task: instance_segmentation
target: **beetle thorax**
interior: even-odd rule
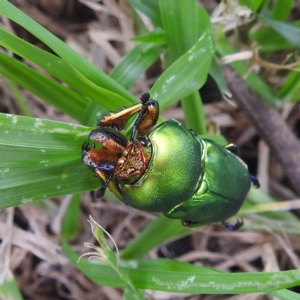
[[[118,161],[115,172],[115,176],[120,179],[127,180],[131,182],[136,181],[141,178],[148,166],[150,160],[150,156],[146,154],[143,147],[137,142],[132,142],[127,145]]]

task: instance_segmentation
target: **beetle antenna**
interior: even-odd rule
[[[143,104],[148,102],[150,98],[150,94],[147,92],[143,92],[140,97],[140,99]]]

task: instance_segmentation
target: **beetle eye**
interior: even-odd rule
[[[141,145],[141,146],[145,147],[149,146],[150,143],[148,139],[144,137],[140,137],[139,140],[139,141]]]

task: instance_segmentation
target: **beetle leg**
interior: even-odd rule
[[[146,92],[141,94],[140,99],[142,103],[142,105],[137,118],[132,128],[132,132],[131,136],[130,141],[133,141],[135,139],[137,132],[139,133],[143,133],[147,132],[150,128],[156,124],[159,114],[159,105],[157,101],[155,100],[149,101],[150,99],[150,94]]]
[[[96,177],[100,178],[103,183],[102,187],[96,191],[95,192],[94,194],[96,198],[100,198],[103,197],[107,188],[107,187],[116,195],[119,200],[123,201],[123,198],[119,187],[115,178],[114,177],[114,172],[110,172],[104,171],[100,169],[96,168],[93,169],[95,170],[93,170]]]
[[[111,127],[120,131],[124,129],[126,121],[133,115],[138,112],[140,113],[141,110],[145,111],[144,105],[147,104],[150,98],[150,94],[146,92],[142,93],[140,97],[141,103],[135,104],[129,107],[122,107],[122,109],[115,112],[110,112],[109,114],[105,115],[98,121],[97,125],[103,127]]]
[[[83,145],[82,158],[83,163],[93,168],[94,168],[94,175],[104,181],[103,186],[97,191],[95,193],[96,198],[100,198],[104,196],[105,191],[108,185],[118,195],[118,188],[114,182],[110,184],[111,179],[112,180],[115,170],[119,157],[119,153],[114,153],[107,149],[103,148],[100,149],[90,148],[89,143],[85,142]]]
[[[121,194],[118,186],[116,182],[113,178],[118,161],[122,154],[128,143],[127,139],[123,136],[117,131],[111,128],[99,128],[92,131],[89,136],[87,141],[83,144],[82,149],[82,159],[83,163],[93,168],[95,175],[101,179],[105,183],[103,185],[95,194],[96,197],[99,198],[103,196],[107,187],[108,187],[121,199]],[[100,144],[104,147],[100,148],[96,148],[96,143]]]
[[[128,140],[121,134],[118,131],[111,128],[98,128],[94,130],[89,134],[88,140],[91,140],[99,144],[113,152],[115,152],[122,153],[128,143]]]
[[[94,148],[90,148],[88,142],[85,142],[83,146],[84,147],[82,153],[82,160],[85,165],[102,170],[103,171],[110,172],[114,171],[119,157],[118,153],[114,153],[109,150],[104,148],[98,149]]]
[[[121,110],[114,112],[110,112],[109,114],[105,115],[99,120],[98,121],[97,125],[103,127],[111,127],[120,131],[124,129],[126,121],[133,115],[138,112],[139,112],[142,106],[142,103],[138,103],[131,106],[127,108],[122,108]]]
[[[256,176],[252,175],[251,176],[251,180],[254,186],[254,187],[259,188],[260,186],[260,184]]]
[[[108,186],[110,182],[111,181],[114,174],[114,172],[111,172],[107,177],[103,185],[97,190],[96,190],[94,194],[97,199],[98,197],[98,199],[103,197]],[[100,170],[96,169],[94,169],[95,174],[96,176],[101,178],[106,177],[105,173]],[[103,173],[100,176],[99,172]]]
[[[226,221],[222,221],[223,226],[225,227],[231,231],[235,231],[239,229],[239,228],[243,226],[243,220],[241,219],[237,219],[236,223],[233,225],[232,225]]]
[[[133,115],[138,112],[137,120],[134,123],[130,140],[133,141],[135,138],[137,133],[143,133],[148,131],[152,126],[156,124],[159,114],[159,106],[157,101],[153,100],[149,101],[150,99],[150,93],[146,92],[142,93],[140,97],[141,103],[135,104],[130,107],[126,108],[122,108],[121,110],[115,112],[111,112],[107,115],[103,116],[98,122],[97,125],[103,127],[110,127],[120,131],[124,129],[126,121]]]
[[[123,136],[117,131],[110,128],[99,128],[92,131],[89,136],[87,141],[83,144],[82,149],[82,159],[83,163],[91,167],[99,169],[103,171],[112,172],[114,171],[119,158],[123,152],[126,147],[128,143],[127,139]],[[96,148],[95,142],[100,144],[104,147],[100,149]],[[89,141],[94,141],[91,147]]]

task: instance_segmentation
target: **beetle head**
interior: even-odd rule
[[[136,142],[131,142],[126,147],[118,161],[115,172],[115,176],[119,179],[132,182],[134,182],[141,178],[144,173],[147,169],[150,160],[150,156],[149,154],[142,145]]]

